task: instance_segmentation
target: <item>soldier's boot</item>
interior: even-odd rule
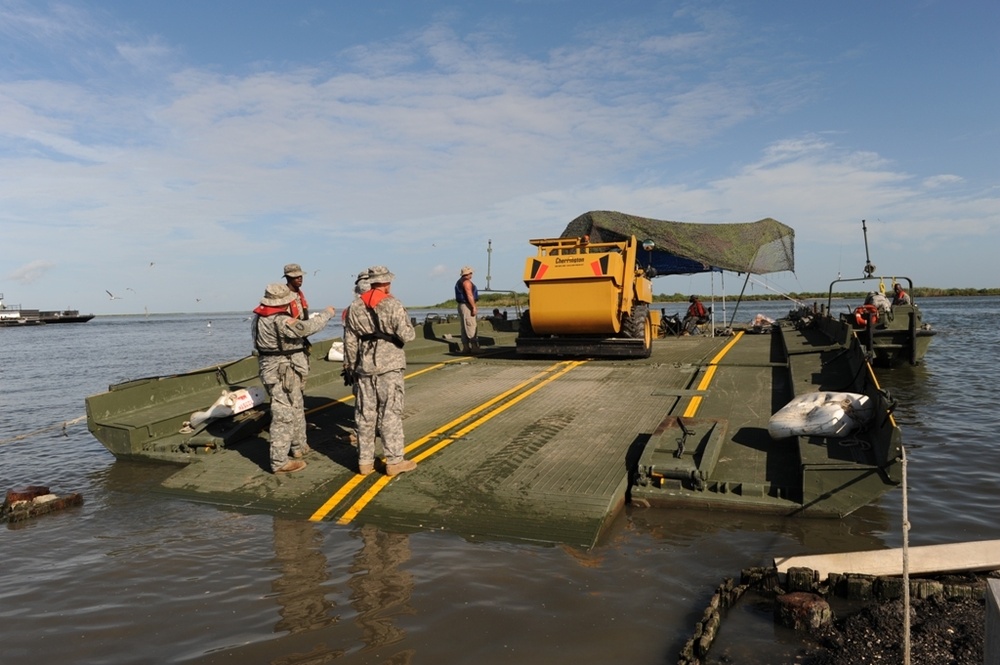
[[[374,470],[374,463],[369,463],[367,464],[359,464],[359,468],[358,475],[365,476],[371,474]]]
[[[305,456],[312,452],[312,448],[304,443],[302,446],[296,449],[292,450],[291,455],[294,459],[300,459]]]
[[[306,462],[299,460],[289,460],[282,466],[274,470],[274,473],[291,473],[299,471],[306,467]]]
[[[397,463],[393,464],[388,464],[386,468],[386,475],[390,477],[411,471],[417,468],[417,464],[413,461],[404,459]]]

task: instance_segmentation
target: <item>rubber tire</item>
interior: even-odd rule
[[[650,356],[652,348],[652,327],[650,318],[648,305],[644,304],[634,305],[630,315],[624,322],[623,330],[624,336],[633,339],[641,339],[644,341],[643,352],[640,357],[646,358]]]

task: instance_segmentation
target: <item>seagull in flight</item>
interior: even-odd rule
[[[111,300],[120,299],[122,298],[120,297],[115,295],[110,292],[111,291],[106,290],[106,292]]]

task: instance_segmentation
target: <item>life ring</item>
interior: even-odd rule
[[[879,309],[874,305],[868,304],[857,307],[854,311],[856,324],[863,327],[868,325],[868,320],[873,325],[878,322],[879,314]]]

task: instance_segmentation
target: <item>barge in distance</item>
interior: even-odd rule
[[[19,305],[9,306],[5,304],[3,294],[0,294],[0,327],[31,326],[52,323],[84,323],[94,318],[95,314],[82,314],[77,310],[48,310],[26,309]]]

